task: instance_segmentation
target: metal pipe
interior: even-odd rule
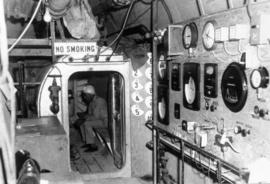
[[[152,87],[153,91],[152,98],[153,106],[152,113],[153,121],[153,125],[154,127],[157,123],[157,70],[158,72],[157,67],[157,41],[155,36],[153,36],[152,39],[151,50],[152,48],[152,72],[153,76],[152,81]],[[158,179],[158,168],[157,159],[158,161],[157,154],[158,154],[157,147],[157,141],[156,136],[158,136],[158,134],[155,129],[152,130],[153,150],[152,156],[153,160],[152,159],[153,167],[153,184],[157,184],[159,182]],[[158,0],[154,0],[152,1],[151,2],[151,34],[155,35],[154,34],[154,32],[157,28],[158,10]]]
[[[198,6],[199,15],[201,16],[205,15],[205,11],[204,8],[202,1],[203,0],[196,0],[197,8]]]

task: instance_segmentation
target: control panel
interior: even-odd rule
[[[260,9],[260,13],[254,19],[247,14],[246,8],[240,8],[180,23],[178,25],[179,36],[174,38],[183,40],[172,42],[178,46],[168,46],[172,48],[178,48],[177,52],[182,54],[172,56],[167,66],[169,83],[168,94],[168,121],[167,125],[157,123],[160,128],[171,133],[198,148],[214,155],[240,169],[251,169],[251,165],[262,159],[270,160],[270,90],[269,81],[270,59],[270,45],[269,41],[270,37],[265,21],[270,15],[266,8],[262,8],[266,4],[270,8],[270,3],[259,3],[249,7],[254,11]],[[172,36],[177,34],[174,32],[170,39],[174,40]]]

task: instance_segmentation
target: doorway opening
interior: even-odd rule
[[[68,101],[70,132],[69,131],[70,139],[70,157],[72,170],[80,172],[81,174],[85,174],[107,172],[114,172],[124,167],[126,155],[125,114],[125,82],[121,74],[117,72],[107,71],[92,71],[88,72],[76,72],[69,78],[68,85]],[[89,109],[98,109],[90,105],[93,101],[88,104],[82,99],[82,92],[84,87],[90,85],[94,87],[96,96],[106,102],[106,110],[102,111],[107,113],[107,123],[103,126],[98,126],[92,125],[90,120],[86,120],[78,126],[74,126],[78,119],[81,113],[88,114],[86,113],[91,113]],[[91,134],[98,149],[95,151],[87,149],[87,137]]]

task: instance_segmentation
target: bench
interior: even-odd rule
[[[111,155],[113,155],[112,149],[111,146],[111,142],[110,135],[108,129],[108,128],[93,127],[93,130],[96,136],[101,143],[101,144],[107,148]]]

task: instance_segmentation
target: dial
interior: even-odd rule
[[[158,71],[160,79],[164,79],[166,75],[166,70],[167,66],[166,65],[166,61],[164,59],[164,55],[161,55],[159,59],[158,67]]]
[[[202,34],[202,39],[204,48],[207,50],[211,50],[215,48],[215,26],[216,22],[214,21],[208,21],[204,26]]]
[[[162,119],[164,119],[166,114],[166,103],[164,98],[162,98],[160,102],[158,104],[158,109],[159,117]]]
[[[193,48],[197,46],[198,36],[198,32],[197,27],[195,23],[190,23],[185,26],[183,31],[182,36],[183,45],[185,49]]]
[[[255,89],[261,88],[259,87],[266,88],[268,86],[269,80],[269,74],[266,68],[265,67],[261,67],[257,69],[254,69],[251,74],[250,79],[251,86]]]
[[[238,63],[231,63],[226,69],[223,74],[221,84],[221,89],[223,100],[226,106],[233,112],[239,112],[244,106],[246,102],[248,92],[246,75],[244,71],[243,66]]]
[[[185,94],[186,100],[188,104],[192,104],[194,102],[196,95],[196,86],[193,78],[191,77],[190,76],[187,84],[185,84]]]

